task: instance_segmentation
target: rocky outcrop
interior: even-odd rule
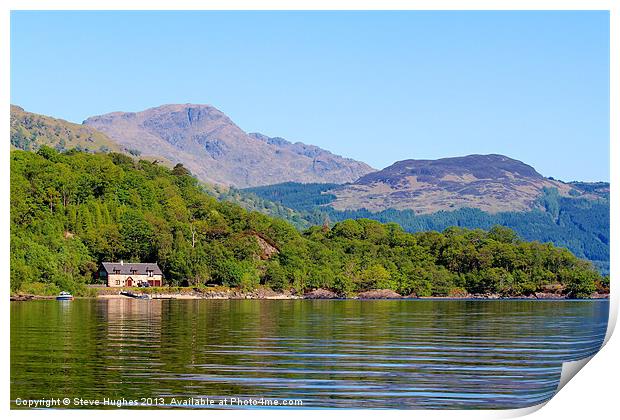
[[[22,301],[41,300],[52,300],[56,298],[53,296],[43,296],[28,294],[17,294],[15,295],[11,295],[10,297],[10,301]]]
[[[363,292],[357,294],[358,299],[398,299],[403,297],[401,295],[392,290],[386,289],[374,289],[376,290],[371,290]]]
[[[270,243],[264,238],[257,234],[253,235],[256,240],[261,251],[259,256],[262,260],[266,260],[279,253],[279,250],[275,246]]]
[[[567,297],[568,296],[557,293],[541,292],[535,293],[535,295],[536,299],[566,299]]]
[[[473,294],[472,294],[467,293],[462,295],[456,296],[453,297],[456,298],[477,299],[500,299],[503,297],[499,294],[495,293]],[[522,296],[520,296],[515,296],[515,298],[518,298]]]
[[[35,296],[34,295],[24,294],[20,294],[16,295],[11,295],[10,297],[10,301],[25,301],[34,300],[35,298]]]
[[[303,295],[304,299],[333,299],[338,297],[335,293],[329,290],[320,288],[311,291]]]

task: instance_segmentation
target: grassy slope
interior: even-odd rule
[[[105,135],[87,126],[76,124],[63,120],[28,112],[17,106],[11,104],[10,130],[12,148],[27,150],[36,150],[44,145],[60,150],[75,148],[86,151],[96,152],[113,151],[120,152],[123,148]]]
[[[138,150],[129,150],[95,129],[85,125],[72,123],[64,120],[29,112],[16,105],[11,105],[10,118],[10,128],[11,150],[37,151],[41,146],[48,146],[60,151],[72,149],[89,152],[123,152],[147,160],[155,160],[169,167],[173,166],[168,159],[158,156],[143,156]]]

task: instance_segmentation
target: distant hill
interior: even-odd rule
[[[10,105],[10,137],[12,148],[29,151],[38,149],[43,145],[51,147],[61,151],[73,148],[85,151],[96,152],[122,151],[124,149],[104,134],[91,127],[73,123],[63,120],[28,112],[16,105]]]
[[[224,113],[210,105],[179,104],[161,106],[134,113],[117,112],[88,118],[83,124],[101,131],[125,147],[139,150],[144,153],[161,155],[173,162],[181,162],[202,181],[240,187],[265,185],[289,181],[302,182],[327,182],[342,183],[351,182],[372,171],[371,167],[364,163],[342,157],[317,147],[298,143],[292,143],[277,137],[269,137],[258,133],[248,134],[240,128]]]
[[[529,211],[535,207],[538,199],[545,189],[557,189],[560,195],[567,196],[574,187],[565,183],[543,177],[532,167],[519,161],[502,155],[492,154],[488,155],[474,155],[434,160],[406,160],[398,162],[382,170],[364,175],[352,184],[333,189],[330,193],[336,197],[329,205],[337,210],[354,210],[363,208],[372,211],[381,211],[389,209],[411,210],[418,214],[429,214],[443,210],[454,210],[462,208],[475,208],[491,213],[510,211]]]
[[[312,224],[320,225],[327,221],[336,222],[348,219],[368,218],[383,222],[396,222],[409,232],[433,230],[442,231],[451,226],[488,229],[494,225],[503,225],[516,231],[522,239],[549,242],[569,249],[577,256],[591,260],[602,273],[609,273],[610,230],[609,183],[595,183],[574,182],[561,184],[568,194],[560,195],[557,188],[544,187],[524,211],[510,211],[488,212],[478,208],[464,207],[457,209],[446,207],[432,213],[421,214],[412,209],[397,209],[391,208],[375,211],[364,208],[340,210],[333,206],[342,190],[352,188],[356,185],[312,184],[288,183],[244,189],[240,193],[258,197],[294,210],[297,218],[301,218]],[[380,194],[375,198],[380,201],[385,199]],[[376,197],[365,197],[370,201]]]

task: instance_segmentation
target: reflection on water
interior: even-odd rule
[[[11,399],[62,397],[138,399],[144,397],[210,398],[239,397],[302,399],[305,407],[381,408],[513,408],[533,405],[553,397],[561,370],[561,362],[586,357],[598,351],[605,335],[609,301],[207,301],[174,301],[111,299],[98,300],[11,302]]]

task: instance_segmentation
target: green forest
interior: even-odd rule
[[[337,198],[329,191],[339,186],[335,184],[305,184],[288,182],[280,184],[244,189],[240,194],[246,196],[246,201],[250,201],[250,197],[256,197],[256,203],[270,202],[296,210],[295,218],[291,220],[298,224],[300,219],[310,224],[321,224],[327,218],[332,221],[339,221],[348,219],[367,218],[385,223],[396,222],[408,232],[419,232],[431,230],[442,231],[451,226],[488,229],[495,225],[501,225],[513,229],[522,239],[530,241],[551,242],[558,246],[566,247],[577,256],[592,261],[602,274],[609,274],[609,247],[610,217],[608,193],[601,193],[600,190],[608,190],[609,185],[605,183],[570,183],[574,188],[570,197],[559,196],[556,190],[546,190],[539,200],[538,209],[527,212],[503,212],[492,214],[473,208],[467,208],[420,215],[411,210],[400,210],[390,209],[379,212],[372,212],[365,209],[343,211],[339,211],[325,205]],[[598,200],[584,199],[579,196],[586,192],[600,196]]]
[[[72,150],[62,152],[43,146],[37,152],[11,151],[11,293],[52,294],[64,290],[83,295],[87,284],[97,281],[95,275],[100,261],[157,261],[169,285],[198,286],[214,284],[251,290],[261,285],[277,290],[291,289],[298,293],[317,288],[331,289],[343,296],[353,292],[375,289],[392,289],[403,295],[432,296],[461,296],[467,293],[496,293],[503,296],[527,295],[539,291],[556,290],[572,297],[585,297],[608,286],[608,278],[601,276],[591,263],[549,243],[522,241],[512,229],[495,225],[486,230],[449,227],[442,232],[432,231],[409,233],[396,223],[383,223],[368,219],[349,219],[299,230],[287,221],[244,208],[228,201],[218,201],[180,163],[171,169],[146,160],[140,160],[118,153],[88,153]]]

